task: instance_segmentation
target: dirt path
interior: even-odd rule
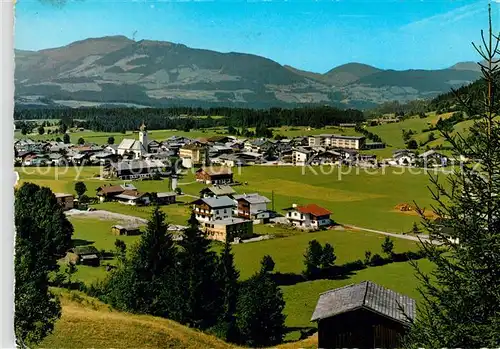
[[[147,223],[147,220],[139,217],[112,212],[103,210],[87,211],[74,210],[65,211],[67,216],[79,216],[99,219],[106,220],[114,220],[121,221],[134,224],[143,224]]]
[[[347,224],[342,224],[345,228],[349,228],[351,229],[370,232],[374,233],[393,237],[403,239],[415,241],[417,242],[422,241],[430,242],[433,244],[441,244],[437,241],[429,240],[428,236],[423,235],[415,236],[393,233],[370,229]]]

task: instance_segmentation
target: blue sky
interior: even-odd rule
[[[260,55],[302,69],[323,73],[336,66],[350,62],[360,62],[386,69],[437,69],[447,67],[457,62],[479,59],[471,45],[471,41],[479,41],[480,30],[487,27],[487,0],[468,1],[464,0],[364,0],[296,1],[292,0],[268,1],[215,1],[74,0],[57,7],[51,4],[61,0],[17,0],[16,11],[15,46],[19,49],[35,50],[61,46],[90,37],[99,37],[109,35],[123,35],[138,40],[143,39],[162,40],[185,44],[190,47],[210,49],[223,52],[242,52]],[[491,2],[495,29],[500,29],[500,3]]]

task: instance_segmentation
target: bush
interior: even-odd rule
[[[378,254],[374,254],[371,258],[370,263],[371,266],[380,266],[386,264],[386,262],[384,258]]]

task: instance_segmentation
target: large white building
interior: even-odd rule
[[[149,142],[147,129],[144,123],[140,127],[139,140],[129,139],[123,139],[118,146],[117,151],[118,155],[125,156],[123,155],[133,154],[135,159],[140,159],[145,156],[148,152],[148,146]]]
[[[365,143],[365,136],[347,136],[331,134],[319,134],[321,135],[308,136],[308,145],[311,147],[330,147],[346,149],[355,149],[357,150],[362,149]]]

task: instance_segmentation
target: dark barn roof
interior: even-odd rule
[[[311,319],[311,321],[317,321],[325,318],[329,318],[344,313],[362,308],[367,309],[401,323],[408,324],[408,318],[414,319],[416,310],[415,300],[369,281],[364,281],[358,284],[353,284],[325,292],[321,294]]]

